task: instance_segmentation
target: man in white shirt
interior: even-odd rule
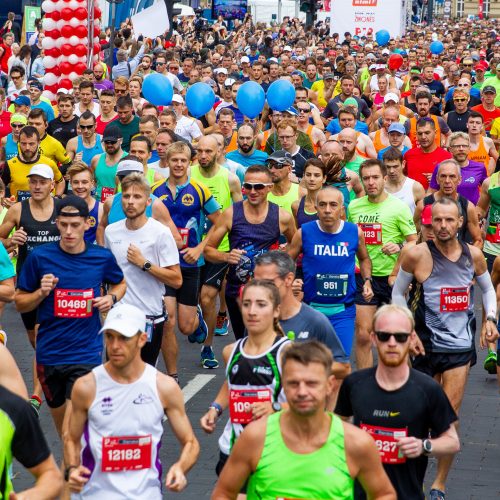
[[[189,142],[196,141],[203,135],[195,119],[184,115],[185,108],[184,99],[178,94],[174,94],[172,100],[172,105],[177,118],[177,122],[175,132],[178,135]]]

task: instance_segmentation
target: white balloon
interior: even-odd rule
[[[75,10],[80,6],[78,1],[76,0],[69,0],[71,1],[67,2],[68,8]]]
[[[81,25],[87,26],[87,20],[80,20],[75,17],[72,17],[68,23],[70,26],[74,28]]]
[[[99,57],[98,55],[94,55],[92,59],[93,62],[96,63],[99,61]]]
[[[79,58],[78,56],[78,61],[76,62],[80,62],[87,63],[87,57],[85,56],[80,56]]]
[[[57,48],[61,48],[61,46],[65,43],[65,39],[61,37],[57,39],[55,43]]]
[[[56,96],[51,92],[47,90],[44,90],[42,93],[42,95],[51,101],[54,101],[56,98]]]
[[[81,43],[83,43],[78,36],[74,35],[69,38],[69,43],[73,46],[75,46]]]
[[[55,29],[56,27],[56,21],[55,21],[52,19],[48,18],[44,18],[42,22],[43,28],[45,31],[49,31]]]
[[[43,81],[44,85],[49,86],[56,84],[58,82],[58,78],[55,74],[51,73],[46,73],[43,78]]]
[[[79,75],[75,72],[71,72],[68,77],[72,81],[79,77],[81,75]]]
[[[57,29],[60,31],[62,28],[62,27],[66,25],[67,21],[61,19],[56,22]]]
[[[55,47],[56,45],[56,40],[53,39],[48,37],[45,37],[42,41],[42,45],[43,49],[51,49]]]
[[[41,5],[42,10],[47,13],[51,13],[55,11],[56,9],[56,7],[54,3],[48,0],[44,0]]]
[[[56,10],[60,12],[62,9],[66,7],[66,2],[62,1],[64,0],[60,0],[55,2],[54,3],[56,7]]]
[[[68,58],[68,62],[71,64],[77,64],[75,63],[79,62],[79,57],[75,54],[71,54]]]
[[[95,41],[93,42],[98,44],[100,40],[99,37],[95,36],[93,40]]]
[[[52,68],[57,65],[57,60],[53,57],[51,56],[44,56],[43,59],[43,64],[45,68]]]

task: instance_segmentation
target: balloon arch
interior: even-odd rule
[[[58,89],[62,88],[71,89],[73,80],[82,74],[87,68],[91,68],[98,59],[98,55],[100,51],[99,36],[101,29],[100,19],[102,14],[97,2],[93,0],[44,0],[41,6],[44,13],[42,24],[45,34],[42,44],[44,51],[43,63],[45,68],[45,74],[43,81],[45,87],[44,95],[52,101],[54,100]]]

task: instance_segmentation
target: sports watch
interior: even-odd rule
[[[278,412],[282,410],[282,404],[276,401],[272,403],[272,408],[274,412]]]
[[[430,439],[425,439],[422,441],[423,445],[423,454],[427,456],[429,456],[432,452],[432,443]]]
[[[152,267],[152,263],[149,261],[147,261],[143,264],[142,269],[144,272],[148,272],[150,271]]]

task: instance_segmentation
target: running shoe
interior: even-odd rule
[[[483,366],[486,371],[490,374],[496,374],[497,370],[497,354],[495,351],[489,350],[488,353],[487,357],[485,359]],[[0,334],[1,336],[1,331]]]
[[[39,417],[40,409],[40,408],[42,404],[42,400],[36,395],[32,395],[30,398],[29,402],[37,417]]]
[[[443,491],[436,489],[431,489],[429,493],[429,500],[445,500],[445,494]]]
[[[208,336],[208,328],[206,323],[203,318],[202,311],[199,304],[197,307],[197,313],[199,320],[199,324],[196,330],[192,334],[188,335],[188,342],[193,343],[203,344]]]
[[[4,330],[0,330],[0,343],[3,343],[1,344],[6,345],[7,343],[7,334]]]
[[[224,336],[228,335],[228,331],[229,321],[227,315],[222,315],[218,314],[217,316],[216,327],[214,333],[215,336]]]
[[[213,350],[211,346],[203,346],[201,350],[201,364],[203,368],[210,369],[214,369],[219,367],[219,364],[215,357]]]

